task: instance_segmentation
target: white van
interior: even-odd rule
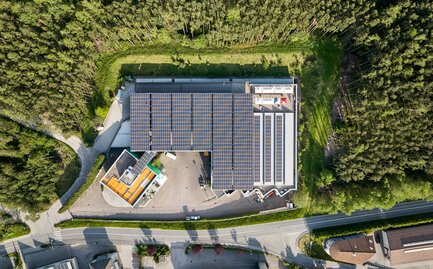
[[[176,160],[176,155],[174,153],[168,152],[164,152],[165,155],[173,160]]]

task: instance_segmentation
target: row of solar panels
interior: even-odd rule
[[[252,96],[247,94],[220,93],[216,94],[196,93],[158,93],[154,94],[140,93],[131,96],[131,150],[136,151],[212,151],[212,172],[214,189],[251,189],[253,185],[252,164],[250,160],[252,155],[252,129],[253,117]]]
[[[295,113],[254,113],[253,147],[254,165],[254,184],[259,185],[287,185],[294,186],[295,174],[295,164],[296,160],[295,153],[295,127],[294,123]]]

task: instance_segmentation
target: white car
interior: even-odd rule
[[[120,102],[122,98],[123,94],[123,90],[119,89],[115,97],[115,99],[119,101]]]
[[[184,219],[188,221],[191,220],[200,220],[200,216],[188,216]]]

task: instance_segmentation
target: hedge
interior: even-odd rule
[[[68,220],[57,224],[54,226],[64,229],[68,228],[87,227],[112,227],[135,228],[178,230],[207,230],[211,229],[235,227],[242,226],[274,222],[300,218],[304,217],[305,211],[302,209],[295,209],[295,210],[266,214],[259,214],[233,218],[223,219],[206,219],[198,221],[139,221],[117,220],[93,219],[76,219]]]
[[[86,178],[85,182],[81,185],[77,192],[75,192],[72,196],[58,211],[59,213],[63,213],[67,211],[79,198],[94,182],[99,171],[105,161],[105,154],[100,154],[96,159],[89,173]]]
[[[391,228],[395,228],[411,226],[422,224],[433,223],[433,211],[432,213],[428,213],[406,216],[375,220],[337,226],[314,229],[312,230],[311,235],[315,238],[319,239],[323,239],[327,238],[361,233],[370,233],[377,230],[382,230]]]

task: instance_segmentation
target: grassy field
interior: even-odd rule
[[[112,220],[90,219],[74,219],[57,224],[56,227],[62,228],[91,227],[114,227],[158,229],[183,230],[204,230],[225,228],[234,227],[281,221],[299,218],[303,217],[305,212],[301,209],[294,210],[269,214],[253,215],[249,216],[225,219],[214,219],[195,221],[120,221]]]
[[[300,188],[296,198],[298,206],[309,207],[308,214],[327,213],[323,208],[310,207],[310,204],[314,204],[314,195],[317,190],[317,181],[321,173],[326,166],[326,162],[324,152],[329,136],[332,132],[331,111],[334,98],[338,90],[339,86],[340,67],[342,56],[342,49],[339,43],[328,40],[317,44],[314,48],[314,56],[306,61],[300,73],[300,77],[302,81],[302,89],[301,118],[299,122],[300,146],[299,164],[298,166],[300,178]]]
[[[300,40],[285,46],[260,46],[249,48],[198,49],[179,47],[162,46],[154,47],[137,47],[124,51],[102,55],[97,62],[97,68],[94,79],[100,94],[96,101],[102,103],[110,103],[117,86],[125,75],[156,76],[203,76],[207,77],[230,76],[282,76],[293,75],[302,66],[305,56],[312,53],[313,43],[308,40]]]
[[[102,154],[97,157],[85,181],[80,187],[77,192],[75,192],[72,196],[58,211],[60,213],[66,212],[78,199],[90,186],[96,179],[96,175],[97,175],[105,160],[105,156],[106,155]]]

